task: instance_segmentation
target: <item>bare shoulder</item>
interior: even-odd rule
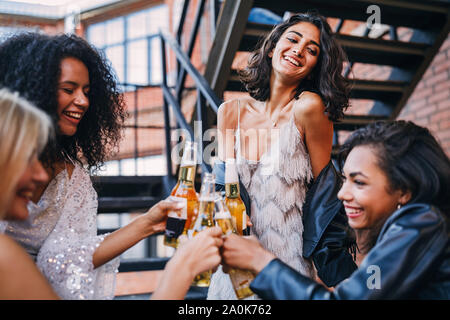
[[[294,109],[295,115],[311,116],[315,115],[324,114],[325,106],[321,97],[317,94],[309,91],[304,91],[300,96],[294,103]]]
[[[19,244],[7,236],[0,234],[0,284],[0,300],[5,299],[59,299],[44,277],[40,272],[31,258]]]
[[[297,125],[303,128],[310,125],[332,125],[332,122],[330,121],[325,113],[325,106],[321,97],[317,94],[309,91],[304,91],[301,95],[298,100],[294,101],[294,113],[295,121]]]
[[[18,244],[12,239],[6,235],[0,234],[0,270],[5,271],[14,267],[18,263],[16,262],[21,262],[26,261],[26,263],[31,262],[31,261],[28,255],[19,244]]]
[[[219,129],[223,129],[234,128],[237,122],[237,114],[236,110],[237,106],[237,99],[232,99],[234,100],[230,100],[226,101],[220,105],[218,110],[217,117],[217,124]]]

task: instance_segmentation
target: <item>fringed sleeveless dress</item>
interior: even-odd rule
[[[307,185],[313,178],[309,155],[306,150],[301,134],[295,124],[293,116],[278,128],[272,129],[278,138],[274,139],[267,152],[262,155],[260,161],[252,161],[245,158],[241,155],[240,115],[240,106],[238,100],[238,123],[235,135],[236,139],[235,150],[239,177],[248,192],[251,199],[251,210],[252,234],[258,238],[263,247],[270,251],[287,264],[304,275],[311,278],[315,277],[315,270],[311,261],[302,257],[303,239],[302,207],[305,199]],[[207,298],[211,300],[224,300],[237,299],[228,275],[219,267],[212,277]],[[255,299],[256,295],[249,298]]]

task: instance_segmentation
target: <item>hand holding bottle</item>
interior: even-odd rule
[[[190,271],[192,278],[202,272],[217,268],[221,261],[221,257],[218,249],[223,245],[222,232],[220,228],[216,227],[211,227],[200,232],[194,237],[180,242],[180,243],[172,259],[180,259],[180,266],[183,265],[183,268]]]
[[[224,238],[224,242],[221,250],[223,262],[227,267],[249,270],[256,274],[260,272],[268,263],[276,257],[270,252],[263,248],[255,236],[247,236],[243,237],[235,234],[231,234]]]
[[[189,239],[184,235],[180,237],[180,241],[176,251],[172,258],[168,261],[161,279],[155,292],[152,294],[151,299],[161,300],[162,299],[184,299],[185,296],[195,276],[207,270],[214,269],[220,264],[221,258],[219,252],[219,248],[223,244],[221,228],[215,227],[204,229],[194,237]]]
[[[180,213],[183,207],[183,203],[171,201],[167,198],[168,199],[162,200],[149,209],[146,213],[139,217],[140,221],[142,221],[143,227],[145,231],[145,237],[165,230],[168,212]]]

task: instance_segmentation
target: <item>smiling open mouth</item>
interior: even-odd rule
[[[68,117],[76,120],[80,120],[81,119],[83,115],[82,113],[67,111],[63,111],[63,114]]]
[[[283,56],[284,60],[288,61],[298,67],[301,66],[299,62],[296,60],[288,56],[284,56],[284,58]]]
[[[346,215],[350,218],[355,218],[360,216],[363,212],[363,210],[361,208],[345,207]]]
[[[29,201],[31,201],[31,200],[33,196],[33,191],[25,190],[23,191],[21,191],[17,192],[17,196],[18,196],[25,199]]]

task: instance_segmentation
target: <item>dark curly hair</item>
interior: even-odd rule
[[[312,72],[310,79],[305,78],[300,83],[295,92],[295,98],[298,98],[301,92],[306,91],[314,92],[320,95],[324,103],[326,112],[330,121],[335,121],[342,118],[345,110],[349,107],[350,81],[342,75],[343,64],[347,59],[345,52],[336,41],[329,25],[324,17],[315,12],[310,12],[306,13],[293,15],[287,20],[275,26],[274,28],[266,37],[259,41],[255,51],[250,55],[247,67],[239,72],[240,78],[250,95],[257,100],[264,101],[268,99],[270,94],[270,76],[272,69],[272,64],[269,54],[281,37],[284,32],[290,27],[300,22],[308,22],[316,26],[320,31],[320,52],[317,63]]]
[[[58,82],[61,71],[60,67],[62,59],[69,57],[77,58],[84,63],[89,71],[90,89],[88,94],[89,102],[89,108],[79,124],[76,134],[69,137],[58,133],[55,139],[48,144],[42,155],[42,160],[47,166],[51,166],[58,161],[67,161],[71,158],[80,163],[85,162],[89,168],[98,169],[106,160],[109,153],[117,147],[122,134],[121,128],[125,118],[125,113],[123,96],[116,84],[116,78],[109,64],[102,53],[98,51],[85,40],[75,35],[63,35],[51,36],[38,33],[20,33],[7,38],[0,46],[0,87],[7,87],[11,90],[19,92],[24,97],[49,114],[57,128],[58,119],[57,110]]]
[[[410,203],[425,203],[433,205],[441,209],[444,214],[448,216],[450,209],[450,160],[428,129],[418,126],[412,122],[399,120],[399,121],[374,122],[352,133],[342,146],[338,158],[341,167],[351,150],[358,146],[369,146],[375,148],[378,165],[388,178],[391,190],[400,190],[404,192],[411,191],[411,198]]]

